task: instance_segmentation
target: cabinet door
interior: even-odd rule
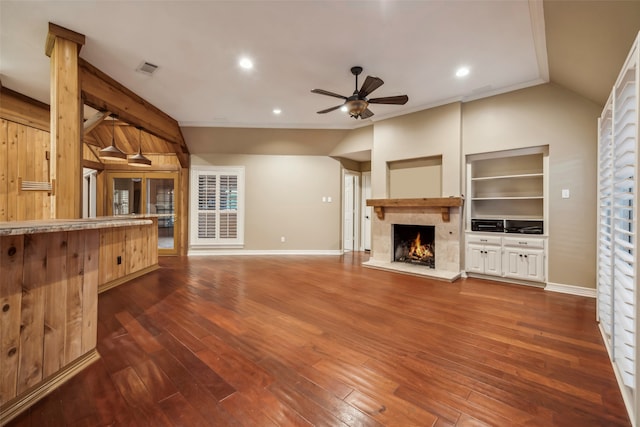
[[[467,258],[466,262],[467,266],[467,271],[475,273],[483,274],[485,270],[484,265],[484,246],[477,244],[469,243],[467,246]]]
[[[485,264],[485,274],[498,275],[498,276],[502,275],[501,258],[501,247],[493,246],[484,246]]]
[[[509,277],[517,279],[540,282],[543,282],[545,278],[544,273],[544,250],[533,249],[525,250],[514,248],[505,248],[504,263],[504,273],[505,277]]]
[[[545,281],[544,268],[544,250],[529,250],[523,254],[521,275],[523,275],[522,279],[534,281]]]
[[[505,248],[503,260],[504,277],[521,278],[521,266],[522,250],[511,248]]]

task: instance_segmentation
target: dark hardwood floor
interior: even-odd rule
[[[595,320],[595,300],[554,293],[534,288],[470,279],[449,283],[363,268],[360,264],[366,254],[319,257],[161,257],[161,269],[100,295],[98,348],[102,358],[13,421],[12,426],[311,426],[630,426]]]

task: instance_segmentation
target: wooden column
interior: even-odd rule
[[[79,54],[81,48],[85,41],[85,36],[49,22],[49,31],[46,43],[45,52],[51,59],[51,113],[50,117],[51,123],[50,129],[51,135],[51,178],[54,182],[55,187],[55,204],[52,204],[53,213],[52,218],[82,218],[82,114],[81,91],[78,66]]]

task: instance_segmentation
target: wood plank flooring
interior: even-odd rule
[[[102,358],[12,422],[13,426],[399,426],[630,426],[595,320],[595,300],[526,287],[472,279],[449,283],[363,268],[364,253],[341,256],[311,257],[161,257],[161,269],[99,295],[98,349]]]

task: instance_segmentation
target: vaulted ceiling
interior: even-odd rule
[[[457,100],[471,100],[551,80],[603,105],[625,56],[640,27],[640,1],[632,1],[420,1],[162,1],[43,1],[31,2],[4,0],[0,2],[0,77],[2,85],[43,102],[49,101],[49,60],[43,53],[48,21],[86,35],[80,56],[177,120],[183,126],[220,126],[348,129],[386,118]],[[386,83],[371,96],[409,95],[409,102],[403,106],[372,105],[375,115],[367,121],[354,120],[339,111],[321,115],[315,112],[340,103],[340,99],[309,93],[315,87],[346,95],[353,93],[354,80],[348,69],[354,65],[364,66],[364,74],[380,76]],[[135,70],[144,60],[159,66],[151,77]],[[253,70],[243,70],[237,63],[245,55],[254,61]],[[453,75],[459,66],[468,66],[471,74],[461,79]],[[283,110],[278,116],[273,113],[274,107]]]

